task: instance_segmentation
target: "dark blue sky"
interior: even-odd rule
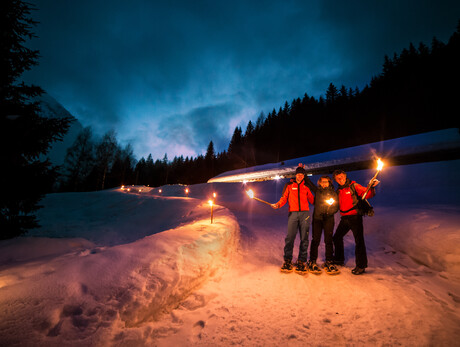
[[[306,94],[316,97],[324,95],[329,83],[360,89],[381,71],[385,53],[391,57],[413,43],[417,48],[420,41],[430,46],[433,36],[446,43],[456,28],[460,15],[460,1],[393,0],[379,1],[276,0],[260,1],[183,0],[173,1],[30,0],[39,8],[32,16],[41,23],[34,29],[39,37],[28,42],[28,46],[41,51],[40,65],[24,75],[26,81],[40,85],[85,125],[91,125],[97,134],[114,128],[120,143],[132,142],[137,158],[151,154],[159,160],[167,153],[170,160],[176,155],[193,156],[205,153],[209,141],[213,141],[218,152],[226,149],[235,126],[240,125],[244,130],[249,120],[255,121],[262,110],[267,115],[271,110]]]

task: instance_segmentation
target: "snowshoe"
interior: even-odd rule
[[[321,274],[322,272],[322,271],[316,263],[317,262],[311,261],[310,261],[308,265],[308,270],[310,273],[317,274]]]
[[[292,272],[294,269],[294,267],[291,260],[285,260],[280,270],[282,271],[280,272],[288,273]]]
[[[295,272],[301,275],[305,275],[307,272],[307,267],[305,263],[305,262],[298,260],[297,263],[297,265],[295,269]]]
[[[356,275],[360,275],[364,273],[365,273],[365,268],[362,268],[356,267],[351,271],[352,273],[352,274]]]
[[[324,265],[325,271],[328,275],[336,275],[340,273],[340,271],[336,265],[334,263],[330,262],[326,262]]]

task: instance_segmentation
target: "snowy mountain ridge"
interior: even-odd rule
[[[460,136],[459,129],[446,129],[437,131],[415,135],[379,142],[372,143],[333,151],[284,161],[225,172],[208,180],[208,183],[219,182],[228,182],[259,181],[294,177],[296,168],[299,163],[304,163],[308,174],[329,174],[338,168],[348,171],[367,169],[375,166],[376,157],[384,158],[387,165],[405,165],[423,162],[460,159]]]
[[[55,99],[47,93],[44,93],[35,99],[40,105],[40,116],[48,118],[62,118],[66,117],[71,119],[70,126],[62,141],[57,141],[52,144],[50,150],[44,158],[48,157],[53,165],[63,165],[67,149],[72,145],[80,132],[82,131],[83,127],[79,121]]]

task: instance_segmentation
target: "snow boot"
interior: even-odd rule
[[[340,273],[340,271],[334,263],[330,261],[326,261],[325,265],[324,263],[325,272],[329,275],[336,275]]]
[[[322,272],[318,265],[317,265],[315,261],[311,261],[311,259],[308,264],[308,269],[310,273],[317,274],[321,274]]]
[[[282,271],[280,272],[288,273],[292,272],[294,269],[294,267],[291,260],[285,260],[280,270]]]
[[[295,272],[301,275],[305,275],[307,272],[307,267],[304,261],[299,260],[297,261],[297,265],[295,271]]]
[[[360,275],[364,273],[365,273],[365,268],[362,268],[356,267],[351,271],[352,273],[352,274],[356,275]]]

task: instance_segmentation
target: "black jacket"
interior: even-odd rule
[[[314,193],[315,197],[313,217],[315,219],[322,219],[325,217],[332,216],[338,211],[339,207],[338,196],[332,185],[326,188],[322,188],[321,186],[317,186],[305,175],[305,183],[310,189]],[[334,199],[334,204],[330,205],[325,202],[331,198]]]

